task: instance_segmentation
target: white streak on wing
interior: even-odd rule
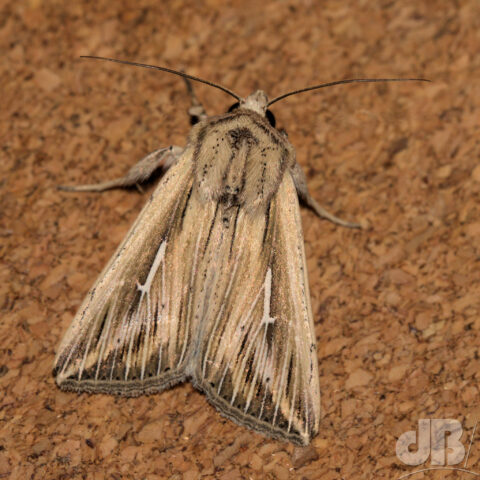
[[[283,366],[282,371],[280,378],[280,383],[277,392],[277,397],[274,414],[273,418],[272,425],[275,425],[275,423],[280,403],[283,398],[285,377],[287,377],[286,372],[287,374],[287,361],[290,356],[290,344],[288,341],[287,345],[288,345]]]
[[[268,356],[268,349],[265,349],[262,371],[261,379],[264,383],[264,389],[265,391],[262,400],[262,402],[258,417],[259,420],[263,413],[265,403],[266,399],[269,389],[272,377],[273,377],[272,364],[272,358]],[[267,367],[270,372],[271,373],[266,375]]]
[[[265,380],[266,385],[265,386],[265,391],[263,397],[260,411],[258,417],[258,419],[260,419],[263,413],[265,403],[269,385],[270,382],[266,382]],[[266,357],[268,352],[266,352],[265,355]]]
[[[231,358],[225,367],[225,368],[220,381],[219,384],[217,391],[217,394],[220,394],[221,389],[226,375],[229,369],[231,361]],[[231,403],[233,403],[232,401]]]
[[[125,376],[125,381],[127,379],[130,366],[133,343],[139,329],[142,323],[139,319],[142,308],[142,303],[145,296],[147,297],[147,310],[146,314],[147,324],[147,330],[149,333],[150,307],[150,290],[158,269],[164,258],[167,243],[165,239],[160,245],[157,252],[153,263],[150,269],[144,284],[142,286],[137,280],[137,288],[141,293],[136,312],[135,318],[131,322],[133,332],[130,332],[130,340],[127,358]],[[142,374],[141,378],[143,378],[147,354],[146,348],[144,348],[142,362],[142,369],[141,367]]]
[[[151,307],[149,295],[147,295],[147,310],[146,329],[145,336],[143,344],[143,349],[141,369],[140,379],[143,380],[145,371],[147,357],[149,348],[150,332],[150,327],[152,318],[151,311]]]
[[[258,373],[260,370],[266,344],[266,333],[267,329],[265,327],[258,355],[255,355],[255,360],[257,361],[252,362],[252,368],[255,368],[254,376],[250,384],[250,386],[246,401],[246,404],[244,409],[244,413],[246,413],[250,405],[252,399],[256,384]]]
[[[77,349],[78,344],[76,343],[69,349],[69,353],[63,365],[61,372],[61,374],[64,374],[70,362],[71,358],[78,348]],[[82,321],[88,309],[89,305],[87,305],[84,309],[82,313]],[[100,307],[101,308],[103,308],[103,302]]]
[[[262,324],[260,323],[257,327],[255,333],[253,334],[248,347],[243,358],[241,366],[237,371],[241,374],[244,372],[246,363],[252,347],[255,343],[257,337],[261,329]],[[263,290],[263,285],[262,285],[244,321],[240,322],[240,326],[247,324]],[[237,379],[231,401],[232,406],[238,392],[240,386],[240,382],[241,378],[237,375]],[[219,386],[219,392],[228,369],[230,365],[230,361],[225,369],[222,379]],[[235,379],[232,379],[232,382],[235,383]],[[241,342],[236,342],[240,345],[241,345]],[[233,356],[230,357],[233,358]]]
[[[308,398],[306,391],[303,391],[304,406],[305,412],[305,426],[308,426],[310,423],[310,418],[309,420],[310,414]],[[297,363],[298,361],[298,349],[296,353],[297,359]]]
[[[270,318],[270,305],[271,295],[272,275],[271,268],[268,268],[265,279],[264,286],[264,307],[263,316],[261,321],[261,325],[264,326],[264,330],[260,350],[257,357],[258,359],[253,379],[252,380],[244,411],[246,413],[250,405],[260,371],[264,371],[268,354],[267,347],[266,337],[268,325],[275,323],[275,318]]]
[[[242,344],[238,340],[242,339],[242,332],[240,327],[246,324],[246,321],[248,321],[260,297],[261,289],[255,299],[252,306],[247,314],[247,319],[242,323],[241,318],[237,325],[236,330],[239,333],[233,335],[234,339],[237,339],[237,346]],[[221,389],[226,375],[230,367],[232,359],[234,359],[238,352],[239,348],[236,348],[235,352],[231,351],[229,359],[223,373],[217,390],[217,394],[220,394]],[[235,279],[237,270],[239,263],[239,258],[237,255],[234,266],[234,270],[231,279],[231,285],[227,288],[227,292],[225,298],[226,302],[230,294],[230,288],[233,284],[233,280]],[[243,250],[243,246],[245,235],[238,234],[240,239],[241,239],[241,243],[239,249],[240,255]]]
[[[150,331],[151,325],[154,320],[152,314],[152,293],[150,288],[146,294],[147,306],[147,311],[145,319],[138,324],[140,329],[141,324],[146,325],[146,330],[144,339],[143,344],[143,349],[141,369],[141,373],[140,377],[143,381],[146,364],[148,354],[150,346]],[[158,299],[154,296],[153,300],[157,300],[158,304]]]
[[[65,372],[65,371],[67,368],[73,354],[78,348],[78,344],[75,343],[75,344],[70,347],[69,349],[69,353],[63,364],[63,366],[61,372],[62,376]]]
[[[153,263],[151,268],[147,276],[145,283],[141,285],[137,282],[137,289],[143,293],[141,294],[149,294],[152,284],[158,269],[160,265],[164,259],[167,242],[168,241],[164,240],[159,247]]]
[[[90,347],[91,342],[93,337],[94,329],[91,329],[91,330],[87,344],[85,350],[81,364],[78,375],[78,380],[80,380],[83,373],[83,372],[88,354]]]
[[[295,344],[295,360],[296,368],[300,369],[299,373],[302,377],[304,386],[309,384],[309,383],[304,374],[306,373],[303,368],[299,352],[309,352],[309,347],[312,341],[311,337],[306,338],[306,335],[301,335],[295,334],[293,337]],[[306,332],[310,332],[308,314],[306,314],[308,308],[305,302],[306,295],[301,295],[300,298],[293,299],[297,302],[295,306],[295,311],[301,312],[305,315],[302,320],[298,319],[297,322],[296,330],[298,330],[298,324],[301,320],[305,324],[302,330]],[[311,413],[309,407],[309,399],[307,390],[301,390],[299,397],[304,407],[304,412],[305,426],[310,425],[310,417]],[[301,276],[298,272],[294,272],[297,274],[297,280],[300,284],[303,292],[305,287]],[[301,302],[301,306],[298,305],[298,302]],[[292,276],[294,273],[292,270]]]
[[[189,326],[191,307],[194,295],[188,295],[188,301],[187,310],[185,314],[185,338],[184,338],[182,351],[178,362],[176,367],[178,368],[183,360],[186,350],[188,342],[188,338],[187,338]],[[200,242],[203,232],[203,223],[201,228],[197,237],[192,268],[191,272],[189,285],[190,287],[190,292],[193,292],[193,287],[197,271],[198,254]]]
[[[309,425],[311,413],[309,407],[309,398],[308,394],[309,382],[305,380],[301,358],[303,358],[304,353],[309,351],[309,345],[306,343],[312,343],[309,313],[308,296],[306,292],[307,288],[305,278],[305,260],[303,250],[303,243],[296,241],[296,258],[303,259],[303,269],[298,269],[296,262],[288,261],[286,265],[287,271],[287,277],[291,279],[292,291],[300,290],[302,294],[291,296],[293,310],[298,313],[298,317],[291,326],[291,332],[289,336],[293,336],[294,348],[294,373],[292,377],[294,382],[291,398],[291,404],[289,414],[288,431],[290,431],[295,414],[295,403],[298,395],[299,399],[299,409],[304,409],[303,416],[306,425],[299,425],[297,429],[306,431],[304,427]],[[276,404],[273,423],[275,423],[279,407],[281,402],[285,397],[286,386],[284,384],[287,377],[287,364],[285,360],[283,367]],[[288,344],[288,354],[284,357],[290,359],[290,344]],[[303,382],[299,390],[298,388],[298,381]],[[299,334],[299,332],[306,332],[306,334]],[[299,212],[294,212],[295,216]],[[300,324],[302,328],[298,328]]]
[[[166,305],[165,284],[166,286],[165,277],[165,263],[162,269],[162,275],[161,298],[161,311],[159,316],[158,321],[157,331],[161,332],[161,328],[165,315],[168,314],[168,309]],[[158,356],[157,377],[160,373],[161,369],[162,356],[163,340],[160,334],[160,342]]]
[[[78,344],[76,343],[69,347],[69,353],[63,364],[63,366],[61,372],[62,376],[65,372],[65,371],[67,368],[73,354],[78,348]]]
[[[113,314],[112,316],[112,309],[109,309],[108,314],[106,325],[102,334],[101,345],[99,355],[98,353],[97,367],[95,375],[95,380],[97,380],[101,365],[104,359],[103,358],[104,353],[107,342],[108,337],[109,337]]]
[[[272,273],[271,268],[269,267],[266,274],[264,285],[264,289],[265,293],[264,298],[264,311],[262,319],[262,323],[266,325],[274,320],[270,316],[270,305],[271,295]]]
[[[77,344],[73,344],[69,349],[69,353],[63,364],[63,366],[61,372],[60,372],[62,376],[67,368],[67,367],[73,354],[77,349]]]
[[[162,315],[163,315],[165,308],[165,268],[162,268],[162,279],[161,298],[161,303],[162,311],[161,309]]]
[[[232,379],[235,384],[234,390],[230,404],[233,405],[234,401],[239,390],[241,384],[242,384],[240,375],[245,371],[246,363],[249,357],[251,350],[255,344],[256,339],[263,325],[263,316],[262,320],[257,327],[255,332],[243,357],[241,366],[238,370],[237,379]],[[260,297],[261,293],[265,291],[265,287],[268,275],[268,271],[267,270],[266,278],[254,300],[250,309],[247,314],[245,321],[240,323],[246,324],[249,320],[252,313],[257,304]],[[270,275],[270,283],[271,281],[271,270],[269,267]],[[265,301],[264,303],[264,316],[265,314]]]
[[[231,382],[235,384],[234,391],[230,404],[233,405],[235,399],[239,389],[243,384],[241,376],[245,370],[247,360],[248,360],[250,353],[252,349],[256,344],[256,340],[261,330],[262,324],[260,323],[257,327],[254,333],[247,349],[243,358],[241,366],[237,371],[237,380],[233,379]]]
[[[231,291],[238,267],[239,263],[239,256],[236,256],[233,271],[231,275],[229,283],[225,294],[224,301],[217,316],[212,332],[215,332],[217,329],[224,312],[226,303],[230,295]],[[208,341],[207,348],[204,355],[202,374],[203,378],[205,378],[207,359],[210,352],[211,346],[215,335],[211,335]],[[220,383],[219,392],[225,375],[224,374]]]
[[[211,308],[211,302],[210,301],[212,297],[211,293],[217,284],[218,276],[221,275],[221,269],[211,268],[210,266],[214,267],[220,263],[219,260],[222,250],[220,249],[209,249],[209,258],[203,257],[203,263],[205,264],[204,271],[206,275],[203,280],[201,302],[198,302],[196,311],[201,310],[201,314],[199,316],[200,321],[198,338],[196,340],[192,358],[193,361],[187,367],[187,375],[194,375],[196,365],[193,363],[199,356],[201,341],[204,337],[205,323],[201,321],[207,317]],[[223,230],[214,242],[212,239],[213,244],[218,245],[222,245],[224,235]],[[213,220],[213,225],[215,225],[215,220],[217,217],[217,213],[216,213]]]
[[[136,311],[135,318],[130,320],[126,328],[122,329],[123,333],[121,344],[125,346],[126,339],[130,338],[131,339],[128,350],[127,355],[126,363],[124,380],[126,381],[128,377],[128,373],[130,368],[130,364],[131,352],[133,341],[133,332],[138,316],[138,311],[141,305],[139,304]]]
[[[113,343],[115,344],[115,348],[113,357],[111,370],[110,375],[110,380],[113,380],[113,375],[118,349],[118,347],[120,343],[118,340],[119,336],[117,335],[115,339],[114,337]],[[126,312],[123,317],[121,322],[122,328],[121,326],[121,330],[124,330],[126,328],[125,323],[126,322],[128,313]]]

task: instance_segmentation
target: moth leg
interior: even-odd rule
[[[58,189],[64,191],[89,192],[100,192],[114,188],[122,188],[136,185],[141,190],[139,184],[145,182],[159,168],[166,170],[175,163],[182,153],[184,148],[176,146],[171,146],[154,151],[143,158],[129,170],[125,176],[108,181],[95,184],[72,186],[58,186]]]
[[[191,105],[189,109],[188,108],[188,113],[190,117],[190,122],[193,126],[200,121],[206,120],[208,116],[203,106],[200,102],[196,96],[192,83],[189,78],[184,78],[186,84],[187,90],[191,98]]]
[[[318,204],[316,200],[309,194],[305,174],[298,163],[295,163],[295,165],[291,171],[295,186],[299,197],[302,202],[311,209],[312,209],[317,216],[321,218],[324,218],[338,225],[350,228],[361,228],[360,223],[350,222],[346,221],[332,214]]]

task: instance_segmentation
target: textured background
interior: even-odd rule
[[[476,1],[310,1],[250,2],[138,1],[69,1],[1,1],[0,12],[0,195],[0,478],[130,479],[345,478],[395,478],[415,470],[396,459],[395,441],[404,431],[416,429],[418,418],[453,418],[462,422],[466,446],[479,414],[480,183],[480,3]],[[322,387],[322,429],[310,448],[302,451],[253,433],[224,419],[188,384],[154,396],[131,399],[61,393],[50,376],[55,349],[83,297],[137,215],[148,194],[117,190],[102,194],[68,194],[56,191],[55,185],[93,182],[121,175],[147,152],[172,143],[182,145],[189,128],[184,83],[168,74],[78,59],[80,54],[94,54],[167,65],[221,83],[243,96],[260,87],[272,96],[310,84],[358,76],[424,76],[435,80],[433,84],[350,85],[300,95],[273,106],[279,127],[285,127],[307,174],[312,195],[335,214],[360,221],[370,228],[353,232],[316,219],[310,211],[302,210]],[[232,102],[224,93],[199,85],[196,91],[210,113],[222,113]],[[480,473],[480,438],[472,445],[468,466]]]

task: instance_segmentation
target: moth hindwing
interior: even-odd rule
[[[57,384],[64,390],[110,393],[131,396],[158,392],[189,379],[225,417],[261,433],[298,444],[307,444],[318,431],[320,410],[320,395],[314,330],[308,288],[298,195],[320,215],[338,223],[346,223],[327,213],[309,196],[303,175],[295,159],[294,151],[285,134],[275,129],[267,119],[267,97],[261,90],[240,101],[237,109],[223,115],[208,118],[190,89],[198,122],[191,130],[185,148],[173,147],[156,151],[146,157],[123,178],[102,184],[63,188],[78,191],[96,191],[143,182],[156,168],[168,169],[128,234],[86,297],[58,349],[54,369]]]

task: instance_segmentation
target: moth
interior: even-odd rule
[[[335,84],[359,81],[395,81],[399,79],[355,79],[314,86],[288,93],[269,101],[265,93],[259,90],[244,98],[219,85],[167,68],[99,57],[88,57],[167,71],[185,77],[192,100],[191,117],[199,121],[191,128],[185,147],[172,146],[154,151],[145,157],[122,178],[98,184],[62,188],[71,191],[102,191],[110,188],[131,186],[146,181],[158,168],[166,171],[159,184],[116,252],[87,295],[59,346],[54,365],[55,381],[62,390],[132,396],[156,393],[188,380],[207,397],[223,416],[263,434],[305,446],[319,430],[320,392],[314,325],[310,301],[299,205],[300,199],[319,216],[339,225],[357,228],[358,224],[344,221],[322,208],[309,194],[305,177],[295,157],[295,151],[284,132],[276,129],[269,106],[290,95]],[[237,101],[226,114],[209,117],[193,92],[191,80],[208,84],[233,96]]]

